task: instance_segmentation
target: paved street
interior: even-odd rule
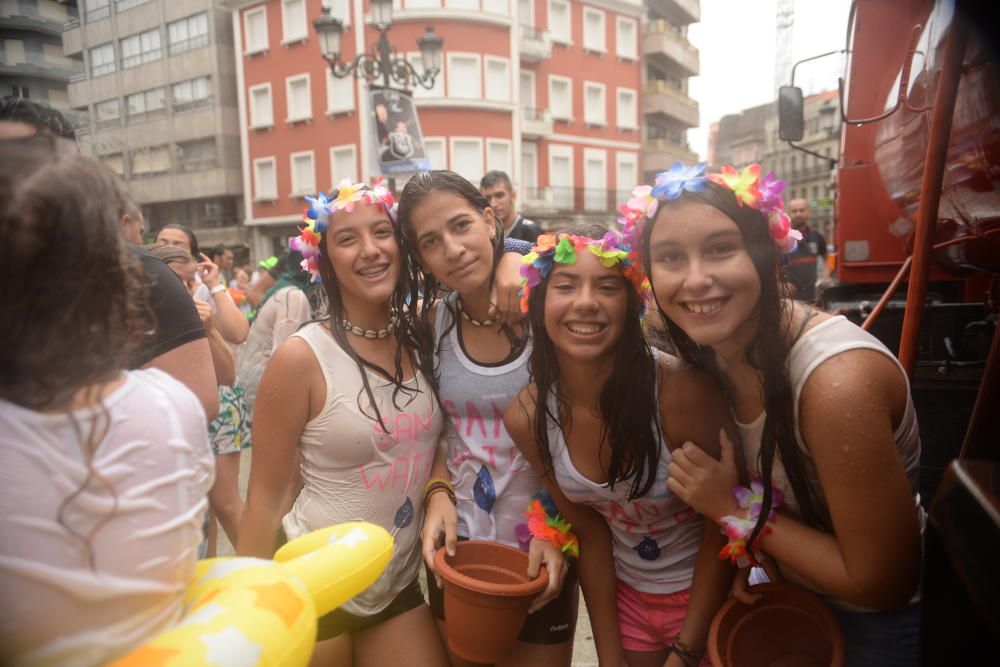
[[[572,667],[597,667],[597,660],[589,622],[584,603],[581,596],[580,611],[575,640]],[[243,455],[241,461],[240,488],[241,494],[245,499],[250,463],[250,450],[246,450]],[[232,555],[234,550],[220,529],[219,542],[219,555]]]

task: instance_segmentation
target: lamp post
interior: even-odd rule
[[[312,22],[318,35],[323,57],[329,63],[332,75],[339,78],[351,76],[371,82],[381,77],[383,87],[390,88],[394,82],[408,91],[414,82],[428,89],[432,88],[440,69],[443,40],[428,26],[423,36],[416,40],[421,53],[422,75],[390,45],[387,35],[392,23],[393,0],[371,0],[371,10],[374,26],[379,32],[379,39],[369,52],[360,53],[351,63],[340,62],[341,42],[344,26],[341,20],[330,15],[330,7],[322,7],[322,15]]]

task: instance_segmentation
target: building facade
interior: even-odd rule
[[[220,243],[235,246],[244,245],[242,181],[232,25],[228,11],[212,0],[83,0],[78,21],[70,24],[62,39],[67,56],[83,56],[86,70],[69,84],[69,103],[81,116],[77,138],[83,150],[99,157],[126,180],[130,190],[145,214],[147,232],[153,233],[171,222],[187,225],[195,231],[202,246]]]
[[[71,113],[67,89],[70,79],[83,71],[82,58],[66,56],[63,49],[62,34],[67,23],[77,19],[78,11],[76,1],[58,2],[51,0],[0,0],[0,96],[10,96],[29,99],[55,108],[75,122],[75,116]]]
[[[396,0],[388,38],[420,70],[417,40],[429,24],[443,40],[442,67],[432,88],[413,91],[430,167],[452,169],[476,184],[487,170],[500,169],[510,174],[518,191],[521,212],[549,226],[587,217],[606,219],[643,176],[643,56],[646,52],[646,5],[630,0]],[[332,76],[320,50],[312,22],[326,5],[344,24],[340,61],[349,62],[376,42],[379,34],[370,23],[368,2],[360,0],[229,0],[223,4],[232,8],[240,104],[246,222],[253,234],[255,254],[265,257],[284,248],[301,217],[303,195],[330,188],[344,178],[369,182],[379,174],[365,81]],[[650,49],[666,62],[666,52],[676,50],[676,37]],[[699,6],[689,1],[658,3],[667,6]],[[406,179],[396,178],[397,192]],[[663,116],[662,105],[652,113]]]

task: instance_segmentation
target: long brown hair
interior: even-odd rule
[[[702,192],[685,192],[677,199],[660,203],[655,216],[644,227],[642,241],[642,259],[647,275],[652,276],[649,243],[653,228],[668,216],[671,208],[684,202],[697,202],[713,207],[731,219],[738,227],[760,282],[760,295],[757,307],[757,329],[744,351],[745,361],[760,374],[765,414],[758,464],[764,482],[765,494],[760,519],[750,539],[755,539],[767,519],[772,501],[772,471],[776,454],[780,457],[803,517],[808,523],[828,530],[831,524],[828,515],[809,481],[804,460],[796,440],[792,384],[789,378],[786,363],[793,342],[789,330],[792,303],[782,297],[784,290],[780,268],[780,254],[768,232],[768,222],[762,213],[749,207],[739,205],[732,191],[710,181]],[[668,317],[657,300],[657,306],[676,351],[682,358],[707,370],[726,388],[728,384],[719,368],[713,349],[699,345]]]
[[[0,141],[0,164],[18,166],[0,171],[0,299],[8,321],[0,330],[0,398],[35,411],[65,411],[77,435],[88,474],[79,487],[61,503],[57,519],[65,529],[83,543],[91,568],[96,569],[91,544],[94,535],[116,512],[117,498],[112,484],[92,467],[93,454],[110,430],[110,415],[100,398],[106,385],[128,366],[131,354],[143,336],[146,308],[137,265],[131,259],[120,230],[123,188],[112,172],[100,162],[68,148],[64,141],[45,134],[24,139]],[[95,481],[114,499],[114,508],[86,534],[77,533],[65,520],[66,509]],[[92,413],[73,414],[74,400],[98,406]]]

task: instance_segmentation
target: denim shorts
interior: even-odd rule
[[[914,603],[903,608],[887,612],[856,612],[830,607],[842,628],[846,653],[845,667],[917,667],[920,663],[920,603]]]

